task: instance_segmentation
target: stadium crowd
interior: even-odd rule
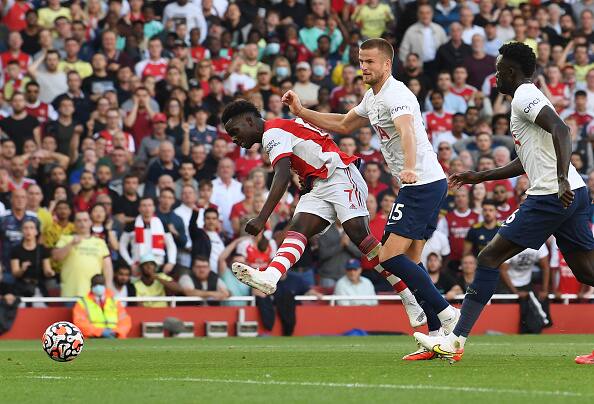
[[[178,0],[174,1],[112,0],[106,1],[4,0],[0,28],[0,215],[2,292],[23,296],[87,296],[94,276],[101,273],[115,297],[178,295],[205,297],[214,304],[229,296],[246,296],[255,293],[235,279],[228,267],[233,260],[264,268],[274,255],[299,196],[299,181],[296,177],[263,233],[257,237],[246,235],[243,225],[263,207],[273,175],[270,161],[258,145],[246,151],[232,143],[219,119],[225,104],[239,96],[254,103],[266,119],[291,117],[280,96],[292,88],[307,107],[327,112],[347,112],[359,103],[366,91],[358,65],[358,46],[365,38],[382,37],[392,43],[397,53],[393,74],[415,93],[423,110],[427,131],[445,173],[505,166],[515,155],[513,134],[509,132],[510,100],[497,92],[494,75],[499,46],[509,41],[523,41],[536,51],[538,66],[534,81],[551,100],[572,131],[572,161],[594,195],[594,1],[542,1],[492,0],[469,1],[291,0]],[[449,298],[464,292],[476,269],[476,255],[496,233],[500,222],[512,219],[529,186],[526,176],[450,190],[437,230],[425,248],[423,261],[436,285]],[[313,241],[276,293],[336,293],[356,295],[391,291],[336,223],[330,229]],[[588,295],[589,291],[576,281],[552,240],[539,250],[527,250],[504,265],[500,291],[527,295],[529,291]],[[379,240],[400,186],[388,173],[375,135],[368,126],[351,135],[335,139],[343,151],[361,157],[361,169],[368,186],[372,232]],[[372,299],[351,304],[378,304]],[[162,306],[167,303],[153,302],[146,306]]]

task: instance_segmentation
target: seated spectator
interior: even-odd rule
[[[116,268],[114,275],[114,287],[113,291],[114,297],[118,299],[136,296],[136,290],[134,285],[131,281],[131,269],[125,263],[120,263]],[[129,305],[131,306],[135,305],[134,303],[120,302],[124,307]]]
[[[467,255],[462,259],[460,267],[460,274],[458,277],[457,282],[463,290],[463,293],[466,293],[470,284],[471,284],[474,279],[477,267],[477,260],[475,256],[471,255]]]
[[[377,198],[380,193],[388,188],[386,184],[380,181],[382,173],[381,164],[374,162],[368,162],[365,166],[363,176],[367,185],[370,194],[374,195]]]
[[[71,235],[74,231],[74,224],[71,220],[72,212],[71,204],[65,200],[58,200],[55,204],[52,210],[53,216],[53,220],[45,229],[42,234],[42,243],[49,248],[54,248],[58,241],[62,235]]]
[[[235,262],[246,263],[246,257],[236,252],[236,250],[239,244],[247,238],[237,238],[227,245],[219,256],[217,273],[220,279],[228,289],[230,296],[250,296],[252,293],[252,289],[248,286],[238,280],[234,275],[230,269],[230,264]],[[225,306],[243,306],[247,305],[246,302],[241,302],[225,301],[220,303]]]
[[[346,274],[337,281],[334,291],[334,295],[347,296],[370,296],[375,295],[375,291],[373,285],[369,279],[361,276],[362,271],[360,259],[352,259],[346,262]],[[338,300],[337,304],[341,306],[374,306],[378,304],[377,300]]]
[[[551,278],[549,262],[550,262],[547,245],[543,245],[538,250],[527,248],[501,265],[500,272],[504,287],[501,293],[509,293],[518,294],[521,299],[526,299],[528,296],[528,292],[535,290],[532,280],[534,273],[538,266],[540,271],[542,286],[538,296],[539,300],[547,300],[551,282]]]
[[[40,297],[48,295],[45,285],[45,279],[55,276],[50,263],[50,251],[45,247],[37,242],[39,233],[38,224],[32,220],[25,220],[22,224],[23,239],[20,245],[11,250],[11,272],[16,281],[14,287],[14,291],[17,296],[34,297]],[[45,307],[44,303],[33,307]]]
[[[361,258],[361,252],[345,233],[340,223],[337,222],[330,226],[328,230],[321,234],[318,239],[318,261],[319,259],[318,274],[320,277],[320,286],[330,288],[334,287],[336,283],[345,273],[346,264],[351,258]]]
[[[121,256],[132,269],[134,274],[136,274],[140,257],[144,256],[148,254],[152,254],[158,266],[164,273],[169,274],[173,269],[175,265],[177,257],[177,248],[168,228],[164,227],[162,222],[155,214],[155,206],[152,198],[144,197],[140,199],[139,214],[135,219],[133,229],[128,228],[128,231],[122,234],[119,251]],[[131,255],[128,251],[130,246]]]
[[[453,300],[458,295],[463,294],[462,288],[457,283],[455,279],[446,271],[442,265],[442,261],[441,256],[432,252],[427,257],[427,270],[436,289],[448,300]]]
[[[98,274],[91,278],[91,290],[75,304],[73,310],[73,323],[82,331],[84,338],[117,338],[122,339],[126,338],[132,326],[130,317],[126,312],[121,302],[114,297],[114,293],[109,289],[106,288],[104,276]]]
[[[75,233],[71,235],[62,235],[52,253],[52,258],[61,265],[60,277],[61,281],[61,297],[84,296],[88,293],[90,280],[95,274],[103,274],[110,289],[113,284],[113,268],[108,248],[104,240],[91,236],[91,220],[88,212],[76,212],[75,219]]]
[[[137,297],[163,297],[169,294],[184,294],[183,288],[169,276],[161,272],[157,272],[157,262],[155,256],[149,253],[140,258],[139,262],[140,278],[133,283]],[[145,302],[138,304],[144,307],[168,307],[168,302]]]
[[[518,207],[516,200],[512,197],[510,197],[509,193],[504,184],[499,184],[494,187],[493,192],[493,201],[495,202],[497,209],[497,220],[501,222],[505,221]]]
[[[229,291],[223,281],[219,278],[217,274],[211,270],[208,258],[201,256],[196,256],[193,261],[190,275],[185,274],[180,277],[179,284],[183,289],[186,296],[194,296],[203,298],[207,300],[223,300],[230,296]],[[209,301],[208,305],[214,305],[216,302]]]

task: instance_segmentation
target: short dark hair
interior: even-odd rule
[[[377,49],[392,61],[394,60],[394,49],[392,45],[386,40],[381,38],[372,38],[365,41],[360,45],[360,49],[364,50],[371,49]]]
[[[175,196],[175,190],[173,188],[169,187],[166,187],[160,190],[160,195],[161,195],[165,192],[169,192]]]
[[[213,185],[211,180],[205,179],[201,179],[203,180],[200,180],[198,187],[200,189],[204,187],[208,187],[213,188]]]
[[[203,255],[197,255],[192,258],[192,266],[196,261],[209,262],[210,262],[208,257],[207,257]]]
[[[34,86],[38,88],[41,86],[35,81],[33,80],[31,81],[30,81],[25,85],[25,89],[27,89],[32,86]]]
[[[144,195],[146,196],[141,196],[139,199],[139,203],[143,202],[141,201],[149,200],[154,203],[154,199],[152,197],[148,196]]]
[[[217,209],[213,207],[212,207],[205,209],[204,213],[204,217],[209,213],[215,213],[217,216],[218,218],[219,214],[219,213]]]
[[[481,204],[481,206],[490,205],[496,207],[497,205],[497,203],[492,199],[485,199]]]
[[[503,45],[499,48],[499,52],[502,56],[502,57],[515,63],[520,67],[525,77],[532,77],[536,67],[536,56],[532,48],[525,44],[520,42],[511,42]]]
[[[252,103],[243,99],[239,99],[228,104],[225,108],[222,115],[221,120],[224,124],[236,116],[247,114],[251,114],[257,116],[261,116],[256,106]]]
[[[587,97],[587,95],[586,91],[582,90],[577,90],[579,91],[576,91],[574,96],[575,98],[580,97]]]

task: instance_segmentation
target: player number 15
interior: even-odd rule
[[[395,221],[397,221],[401,219],[403,215],[403,213],[401,209],[404,207],[404,204],[400,203],[396,203],[398,204],[395,204],[392,210],[392,214],[391,215],[390,220]]]

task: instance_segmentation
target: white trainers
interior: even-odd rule
[[[461,360],[464,353],[464,349],[454,335],[444,336],[430,336],[416,331],[413,335],[418,344],[429,351],[434,352],[439,358],[448,360],[451,363],[457,362]]]
[[[452,317],[441,322],[442,324],[442,328],[445,335],[449,335],[454,329],[460,317],[460,310],[456,308],[452,308],[454,309],[454,314]]]
[[[273,294],[276,290],[276,285],[278,280],[274,280],[270,275],[269,271],[260,271],[242,263],[234,262],[231,267],[233,273],[238,280],[249,286],[259,290],[268,295]]]
[[[406,312],[408,316],[411,327],[416,328],[423,325],[427,323],[427,319],[425,313],[421,307],[413,297],[412,300],[407,301],[403,301],[403,305]]]

